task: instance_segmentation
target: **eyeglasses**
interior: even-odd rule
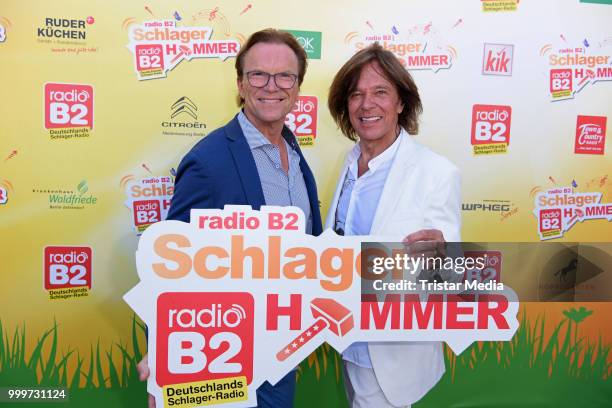
[[[249,84],[254,87],[258,88],[262,88],[268,85],[271,76],[273,77],[275,83],[278,88],[283,89],[291,89],[295,84],[297,79],[297,75],[289,73],[282,73],[270,74],[265,72],[259,71],[250,71],[246,73]]]

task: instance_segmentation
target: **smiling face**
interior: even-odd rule
[[[364,66],[360,74],[358,82],[348,98],[348,107],[350,123],[362,142],[369,143],[380,143],[386,146],[391,145],[397,136],[398,124],[398,116],[402,111],[404,107],[400,99],[395,85],[381,74],[383,72],[378,63],[374,61]]]
[[[271,76],[266,86],[260,89],[249,84],[246,74],[253,71],[259,71],[271,74],[284,73],[298,75],[298,59],[290,47],[281,43],[265,43],[261,42],[254,45],[244,56],[243,76],[237,80],[240,95],[244,100],[244,109],[245,113],[254,126],[260,130],[278,127],[282,128],[287,114],[292,110],[298,97],[299,89],[297,81],[291,89],[279,89]]]

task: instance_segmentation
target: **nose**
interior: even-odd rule
[[[367,92],[363,95],[362,101],[361,108],[365,110],[369,110],[375,106],[374,99],[373,95],[371,93]]]
[[[264,88],[266,91],[273,92],[279,89],[276,84],[274,75],[270,75],[269,78],[268,82],[265,86]]]

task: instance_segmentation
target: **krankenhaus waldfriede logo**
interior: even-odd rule
[[[507,153],[510,138],[511,114],[512,110],[510,106],[500,105],[489,105],[475,104],[472,110],[471,143],[473,147],[473,155],[483,155],[503,153]]]
[[[124,203],[130,211],[133,227],[139,235],[152,224],[166,219],[171,200],[174,190],[174,183],[172,178],[168,176],[161,176],[135,180],[128,180],[125,184],[125,191],[127,198]]]
[[[298,42],[304,49],[307,55],[309,60],[316,59],[321,59],[322,49],[322,33],[313,31],[285,30],[281,30],[292,34],[296,38]]]
[[[547,80],[547,88],[552,101],[574,98],[576,94],[589,84],[594,84],[598,82],[612,80],[612,42],[608,39],[598,41],[585,39],[573,44],[562,36],[563,42],[541,46],[540,55],[543,59]]]
[[[42,194],[48,196],[49,209],[60,210],[81,210],[96,205],[98,200],[96,196],[88,193],[89,187],[86,180],[83,180],[77,184],[76,191],[72,189],[52,188],[51,189],[47,188],[46,189],[36,188],[32,190],[33,193]]]
[[[509,44],[495,44],[485,43],[484,46],[482,70],[482,75],[491,75],[510,76],[512,75],[513,55],[514,46]]]
[[[202,137],[206,135],[203,131],[206,127],[206,124],[197,120],[199,111],[197,106],[188,96],[183,96],[172,102],[170,108],[168,118],[161,122],[162,130],[162,135],[173,136],[179,136]]]
[[[590,116],[578,115],[577,118],[575,142],[574,151],[577,154],[590,154],[603,155],[605,151],[606,131],[606,127],[607,117],[603,116]]]
[[[347,33],[344,40],[345,44],[351,48],[353,52],[357,52],[371,44],[377,42],[385,49],[393,53],[407,70],[430,70],[437,72],[441,69],[449,69],[457,57],[457,52],[453,46],[449,45],[445,37],[432,23],[417,25],[407,28],[393,25],[391,33],[376,30],[372,23],[367,22],[370,28],[365,34],[355,31]]]
[[[93,128],[94,112],[94,93],[93,86],[82,84],[46,83],[44,86],[44,126],[49,132],[51,140],[62,139],[68,139],[89,137]]]
[[[317,133],[318,111],[318,100],[316,96],[308,96],[300,95],[293,109],[287,116],[285,120],[285,124],[295,135],[301,147],[302,146],[313,146]]]
[[[48,291],[50,300],[62,300],[87,296],[92,287],[92,249],[88,246],[45,246],[43,253],[43,277],[44,289]]]
[[[560,188],[554,188],[537,194],[535,198],[535,208],[533,212],[537,219],[539,236],[541,240],[560,238],[571,228],[578,222],[582,222],[586,220],[594,220],[599,219],[612,221],[612,203],[601,203],[602,193],[598,192],[574,192],[573,187],[562,187]]]
[[[190,61],[195,58],[217,58],[221,60],[225,60],[230,57],[235,57],[240,47],[239,41],[232,39],[212,39],[213,31],[211,27],[199,26],[178,26],[176,21],[170,20],[159,20],[157,21],[148,21],[141,24],[133,24],[129,26],[129,42],[127,46],[134,56],[134,64],[136,73],[139,80],[153,79],[166,77],[167,73],[184,60]]]

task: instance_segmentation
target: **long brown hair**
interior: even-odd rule
[[[331,85],[328,98],[328,107],[332,117],[344,135],[353,141],[357,141],[357,135],[350,122],[348,107],[348,98],[357,85],[362,69],[371,62],[376,61],[381,70],[381,75],[394,84],[404,108],[398,117],[398,124],[412,134],[418,134],[418,117],[422,112],[422,105],[417,86],[411,76],[401,64],[394,54],[386,50],[376,42],[356,53],[342,66],[335,76]]]

